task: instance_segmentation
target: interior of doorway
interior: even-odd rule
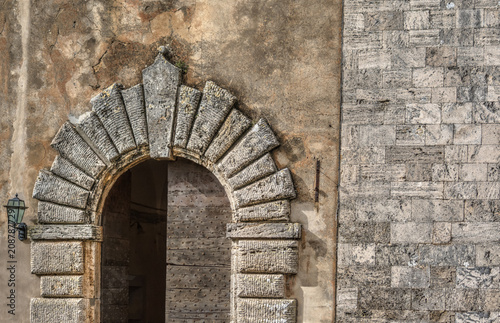
[[[208,320],[214,322],[229,322],[230,262],[231,241],[225,238],[225,224],[232,221],[229,202],[223,188],[214,175],[204,168],[185,159],[180,159],[174,162],[149,160],[136,166],[120,177],[111,190],[105,202],[103,217],[104,240],[102,245],[101,322],[180,322],[184,321],[201,322]]]

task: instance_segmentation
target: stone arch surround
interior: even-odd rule
[[[115,83],[92,99],[92,111],[62,125],[50,145],[59,153],[49,170],[41,170],[34,186],[33,197],[39,200],[37,217],[39,225],[30,229],[31,245],[31,273],[41,276],[40,285],[41,297],[31,299],[31,322],[99,322],[100,244],[102,238],[101,213],[105,198],[112,185],[122,173],[148,158],[174,160],[178,157],[189,159],[205,167],[215,175],[224,187],[229,198],[233,215],[233,221],[227,224],[227,237],[232,239],[231,309],[232,322],[296,322],[296,300],[285,298],[285,280],[287,274],[296,274],[298,269],[298,242],[301,232],[301,224],[289,222],[290,202],[296,195],[289,169],[278,169],[270,153],[279,143],[272,130],[263,118],[254,123],[234,107],[236,98],[226,90],[209,81],[202,92],[181,84],[181,71],[166,59],[162,48],[153,64],[143,70],[143,83],[126,89]]]

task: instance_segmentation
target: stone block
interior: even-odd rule
[[[425,199],[413,199],[411,206],[412,221],[417,222],[430,222],[437,221],[452,222],[463,221],[464,214],[463,207],[463,201],[455,200],[426,199]]]
[[[452,181],[458,181],[459,175],[459,165],[453,164],[434,164],[432,167],[432,181],[436,182],[443,181],[449,182]]]
[[[472,145],[468,147],[468,161],[472,163],[500,163],[500,146],[496,145]]]
[[[448,163],[454,163],[467,162],[468,158],[468,151],[467,146],[459,145],[447,145],[449,146],[445,146],[445,156],[444,160]]]
[[[451,240],[451,230],[452,228],[451,223],[445,222],[435,222],[433,224],[432,239],[432,243],[435,244],[446,244],[450,242]]]
[[[163,55],[159,53],[156,58],[154,63],[142,71],[146,113],[150,150],[150,154],[152,158],[171,158],[171,152],[170,148],[172,136],[175,108],[178,89],[181,79],[181,73],[180,69],[169,63]]]
[[[406,11],[404,14],[404,28],[407,30],[416,30],[427,29],[430,27],[429,12],[428,10],[420,10],[416,11]]]
[[[500,30],[497,29],[499,28],[479,28],[481,29],[476,29],[474,33],[474,41],[476,46],[499,46],[500,44]]]
[[[409,42],[411,47],[416,47],[435,46],[439,44],[440,38],[440,30],[436,29],[429,30],[409,30],[409,38],[410,36]],[[425,54],[423,58],[425,61]]]
[[[44,225],[37,225],[29,228],[29,235],[32,240],[87,240],[102,241],[102,227],[88,224],[65,224],[61,225],[53,224],[48,224]]]
[[[265,241],[259,240],[239,240],[237,246],[237,264],[238,272],[243,273],[274,273],[293,274],[297,273],[298,267],[298,241],[274,240]]]
[[[493,311],[490,313],[484,313],[488,315],[490,320],[485,320],[485,322],[498,322],[500,319],[500,289],[496,288],[494,289],[480,289],[479,292],[482,304],[481,309],[487,311]]]
[[[493,182],[498,181],[496,182],[500,181],[500,164],[487,164],[487,180]]]
[[[454,10],[431,10],[430,13],[430,23],[431,29],[448,29],[455,28],[456,26],[456,11]]]
[[[84,210],[77,209],[64,206],[47,202],[40,201],[38,204],[38,208],[37,217],[39,223],[55,223],[53,224],[62,223],[85,223],[87,218]]]
[[[346,50],[357,49],[382,48],[382,44],[383,36],[382,32],[376,31],[362,31],[360,32],[354,32],[349,35],[349,37],[344,40],[344,49]]]
[[[52,173],[61,177],[90,191],[94,183],[94,179],[86,174],[67,160],[58,155],[55,159],[52,165],[50,170]]]
[[[411,146],[394,146],[390,147],[385,147],[385,159],[388,164],[422,163],[438,163],[443,162],[444,158],[444,146],[421,146],[417,147]]]
[[[470,28],[458,29],[460,28],[452,28],[448,29],[444,29],[440,30],[439,36],[439,41],[440,45],[449,46],[454,46],[458,47],[471,46],[476,45],[474,42],[474,29]]]
[[[485,124],[481,125],[482,129],[481,134],[482,132],[482,139],[481,143],[487,145],[500,145],[500,124]]]
[[[121,91],[121,93],[127,114],[132,130],[134,137],[135,141],[138,146],[147,145],[148,143],[147,125],[145,108],[144,89],[142,83]]]
[[[41,296],[46,297],[83,297],[83,276],[75,276],[71,275],[69,276],[42,276],[40,280],[40,290]]]
[[[419,264],[425,265],[426,264],[433,266],[473,266],[475,262],[475,249],[473,245],[461,245],[458,244],[454,245],[421,245],[419,248]]]
[[[412,86],[412,75],[411,70],[389,70],[387,71],[383,71],[382,76],[382,88],[408,88]],[[370,122],[368,120],[364,122]]]
[[[460,167],[460,174],[459,179],[462,181],[486,181],[487,179],[487,164],[461,164]]]
[[[236,174],[228,180],[229,185],[234,189],[238,189],[249,184],[272,174],[276,172],[277,168],[269,152]]]
[[[286,199],[292,199],[296,197],[296,194],[290,172],[288,169],[283,169],[276,173],[235,191],[234,192],[235,203],[237,208],[254,204],[258,204],[275,200]]]
[[[457,92],[455,87],[440,87],[438,88],[432,88],[431,91],[431,97],[432,95],[431,102],[434,103],[452,103],[456,102]]]
[[[240,208],[235,212],[235,217],[237,221],[247,222],[256,221],[283,221],[287,222],[289,218],[290,210],[290,204],[289,200],[279,200],[277,201],[270,202],[252,206]]]
[[[455,316],[455,323],[461,323],[478,322],[497,323],[500,318],[500,316],[498,312],[482,312],[476,311],[474,312],[457,312]]]
[[[410,8],[413,10],[421,10],[438,9],[440,8],[440,4],[438,1],[432,0],[410,0]]]
[[[344,17],[344,29],[347,34],[353,32],[360,32],[364,30],[365,28],[364,16],[360,13],[356,13],[358,14],[346,14]]]
[[[383,50],[369,50],[363,51],[358,53],[358,69],[389,69],[391,66],[391,57],[390,52]]]
[[[481,144],[481,125],[471,124],[454,124],[454,138],[453,140],[454,144]]]
[[[484,49],[484,61],[485,65],[500,65],[500,46],[486,46]],[[498,10],[497,13],[498,15]]]
[[[396,134],[395,127],[392,125],[364,125],[360,127],[360,136],[359,145],[363,147],[368,146],[376,146],[393,145],[395,144]]]
[[[385,147],[375,146],[376,147],[350,148],[342,148],[341,161],[342,165],[351,164],[369,164],[384,163],[385,159]]]
[[[380,124],[384,123],[385,112],[386,110],[383,105],[374,105],[370,104],[366,105],[352,104],[344,104],[342,114],[342,127],[350,127],[346,125],[374,124]]]
[[[384,182],[405,181],[406,166],[402,164],[389,165],[383,164],[375,164],[371,165],[360,165],[360,177],[362,181],[380,181]]]
[[[359,294],[358,308],[362,309],[371,310],[402,310],[411,308],[411,294],[410,289],[390,288],[371,288],[362,293]]]
[[[397,222],[404,222],[410,219],[411,215],[411,200],[401,199],[386,199],[382,200],[378,199],[362,198],[360,199],[356,199],[355,208],[356,219],[359,221],[370,222],[388,222],[392,221]]]
[[[499,288],[500,271],[500,267],[458,267],[456,274],[457,276],[456,280],[457,288]]]
[[[283,298],[285,295],[285,280],[284,275],[268,275],[246,274],[238,274],[236,278],[237,292],[237,297],[273,298]]]
[[[486,101],[493,102],[495,102],[500,101],[500,86],[488,86],[487,89]]]
[[[30,321],[33,323],[66,322],[84,322],[87,317],[88,301],[80,298],[61,299],[49,298],[32,298],[30,302]]]
[[[372,222],[357,222],[341,223],[339,226],[339,236],[338,241],[342,243],[389,243],[390,237],[390,228],[389,223],[385,222],[374,223]]]
[[[432,311],[443,310],[445,309],[446,289],[414,289],[411,291],[412,295],[412,310],[428,311]]]
[[[442,66],[456,66],[456,49],[452,47],[427,47],[426,50],[425,61],[427,66],[439,67]]]
[[[66,122],[61,127],[55,136],[50,145],[64,158],[70,161],[89,175],[96,178],[106,166],[106,165],[91,148],[85,140],[81,137],[70,123]]]
[[[457,28],[478,28],[482,27],[482,22],[483,18],[482,16],[483,10],[473,9],[475,10],[458,10],[457,19]]]
[[[414,265],[418,259],[418,250],[417,245],[413,244],[392,244],[388,245],[376,245],[376,266],[403,266]]]
[[[430,266],[430,288],[452,288],[456,286],[456,266]]]
[[[353,165],[343,165],[340,170],[340,182],[343,183],[347,183],[351,184],[353,183],[357,183],[359,179],[359,166]]]
[[[391,287],[396,288],[428,288],[430,284],[430,270],[428,266],[420,268],[419,267],[397,266],[393,266],[391,269]]]
[[[445,305],[447,310],[456,311],[476,311],[480,309],[479,305],[479,293],[478,289],[469,289],[455,288],[453,289],[447,289],[446,291],[447,295]]]
[[[391,183],[375,182],[361,182],[357,184],[347,185],[341,185],[339,189],[340,199],[350,198],[382,198],[386,199],[390,198]]]
[[[406,167],[406,181],[413,182],[426,182],[431,181],[432,175],[432,164],[428,163],[409,163],[405,165]]]
[[[432,223],[428,223],[424,222],[420,223],[410,222],[405,223],[391,223],[391,243],[430,243],[432,240]]]
[[[83,246],[82,242],[33,242],[31,248],[31,273],[40,275],[59,274],[82,274],[84,265]]]
[[[468,101],[477,102],[486,101],[487,97],[487,87],[485,86],[466,86],[464,87],[458,87],[457,90],[457,102],[470,102]]]
[[[205,153],[205,155],[210,161],[215,162],[222,156],[251,125],[251,121],[238,110],[237,109],[233,109],[218,131],[218,132]]]
[[[119,157],[119,153],[115,147],[108,134],[95,112],[91,111],[82,115],[73,121],[77,131],[95,151],[103,161],[113,161]]]
[[[426,64],[425,57],[426,59],[426,53],[425,48],[419,47],[409,47],[411,48],[398,49],[392,50],[392,60],[391,65],[395,68],[415,68],[424,67]]]
[[[484,49],[481,47],[458,47],[457,52],[457,66],[480,66],[484,65]]]
[[[444,182],[444,199],[474,199],[478,197],[478,187],[477,183],[473,182]]]
[[[295,323],[296,321],[296,317],[297,305],[296,300],[290,299],[259,299],[243,298],[237,300],[237,323],[272,322]]]
[[[199,108],[192,127],[191,132],[187,146],[187,149],[201,155],[206,151],[217,131],[220,128],[235,102],[236,98],[226,90],[221,88],[209,80],[205,85]],[[225,133],[231,128],[231,121],[221,132]]]
[[[391,197],[410,197],[427,198],[434,199],[443,198],[443,183],[439,182],[392,182],[390,190],[391,190]]]
[[[465,103],[454,103],[444,104],[442,107],[442,123],[449,123],[458,124],[456,123],[464,124],[472,122],[472,117],[473,105],[470,101]]]
[[[403,27],[403,13],[399,11],[380,11],[378,12],[368,12],[364,13],[364,24],[365,30],[370,31],[397,30],[401,30]]]
[[[465,222],[500,222],[500,200],[467,200],[464,207],[465,213]]]
[[[371,266],[375,265],[375,244],[360,244],[338,243],[338,264],[339,268],[343,267],[352,266]]]
[[[430,104],[410,104],[406,105],[406,122],[413,124],[439,124],[441,121],[441,113],[440,106],[437,104],[428,103]]]
[[[424,145],[426,137],[426,126],[420,125],[397,125],[396,128],[396,145]]]
[[[343,266],[338,268],[337,273],[337,287],[342,289],[347,288],[360,288],[364,291],[365,288],[374,287],[390,287],[391,279],[391,267],[389,266],[372,265],[368,266],[364,265],[353,265],[349,266]]]
[[[279,143],[270,127],[264,119],[260,119],[241,139],[222,159],[217,166],[227,177],[231,177],[248,165],[266,153],[275,148],[279,145]]]
[[[33,197],[39,200],[51,202],[72,207],[84,209],[86,205],[89,194],[89,192],[81,187],[65,180],[45,170],[41,170],[35,183],[33,191]]]
[[[337,309],[341,310],[345,310],[352,311],[357,309],[358,292],[358,288],[338,288],[337,291],[337,299],[336,303]]]
[[[476,245],[476,266],[496,266],[500,265],[500,245],[497,243],[484,243],[486,244]]]
[[[226,237],[234,239],[300,239],[301,235],[301,225],[297,223],[228,223],[227,226]]]
[[[119,84],[115,83],[93,98],[91,100],[93,110],[97,115],[102,123],[117,150],[121,154],[136,148],[136,146],[132,130],[121,94],[122,86]]]
[[[102,289],[108,289],[123,288],[123,286],[127,286],[128,282],[128,266],[102,266],[101,280],[102,282]]]
[[[452,223],[452,238],[454,242],[461,243],[483,243],[500,242],[500,222],[483,222],[485,223],[477,222],[473,222],[469,223]]]
[[[477,198],[480,199],[500,199],[500,182],[477,182],[478,193]]]

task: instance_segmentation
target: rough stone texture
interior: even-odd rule
[[[236,173],[267,152],[277,147],[279,143],[270,127],[264,119],[260,119],[251,129],[227,154],[217,165],[222,172],[229,178],[235,175]]]
[[[86,312],[88,303],[85,299],[53,299],[33,298],[30,303],[31,321],[33,323],[65,322],[84,322],[87,314]]]
[[[268,300],[264,299],[245,299],[243,298],[238,300],[237,307],[237,318],[238,322],[247,323],[253,323],[276,322],[291,323],[296,322],[296,318],[297,304],[295,300],[285,299],[281,300],[271,299]]]
[[[33,227],[29,229],[29,233],[32,240],[91,240],[102,241],[102,227],[97,226],[93,225],[73,225],[65,224],[63,225],[38,225]]]
[[[33,197],[39,200],[51,202],[83,209],[86,205],[87,200],[90,192],[49,172],[41,170],[39,174],[33,190]]]
[[[266,154],[254,162],[232,177],[228,181],[229,185],[235,190],[240,188],[255,181],[267,176],[277,171],[275,163],[270,154]]]
[[[86,174],[67,160],[57,155],[50,169],[52,173],[61,177],[88,190],[91,189],[95,181],[94,179]]]
[[[273,241],[245,240],[238,241],[237,258],[238,271],[244,273],[275,273],[292,274],[297,273],[298,267],[298,245],[296,241],[277,240]]]
[[[31,265],[31,272],[34,274],[44,275],[57,274],[83,274],[84,263],[83,250],[83,246],[82,242],[32,242]]]
[[[178,89],[180,82],[181,70],[173,65],[160,53],[156,58],[154,63],[142,71],[143,78],[145,101],[150,149],[151,158],[171,158],[171,150],[170,152],[176,102]]]
[[[70,224],[71,223],[84,223],[86,219],[85,211],[83,210],[60,205],[47,202],[39,201],[38,206],[37,219],[39,223],[53,224],[64,223]]]
[[[256,224],[250,223],[228,223],[227,228],[226,237],[234,239],[245,239],[249,238],[256,239],[300,239],[301,235],[301,225],[296,223],[260,223]]]
[[[40,293],[42,297],[83,297],[83,276],[42,276],[40,282]]]
[[[61,127],[55,136],[50,145],[63,157],[67,159],[84,171],[89,175],[96,178],[106,166],[104,163],[85,141],[76,131],[70,123],[66,122]]]
[[[91,99],[92,108],[99,118],[116,148],[120,154],[124,153],[137,147],[136,146],[130,123],[125,108],[121,94],[122,85],[116,83],[106,89],[98,95]]]
[[[290,213],[290,204],[289,200],[278,200],[280,201],[275,201],[256,205],[252,206],[239,208],[235,213],[236,221],[248,222],[255,221],[281,221],[288,222]]]
[[[135,141],[137,146],[148,145],[148,139],[145,107],[144,92],[143,86],[141,83],[130,88],[121,91],[122,98],[133,133]]]
[[[174,147],[186,148],[194,119],[196,114],[201,96],[201,92],[193,88],[188,87],[184,85],[181,85],[179,90],[177,102],[177,111],[175,131],[174,141],[173,143]]]
[[[96,153],[98,153],[100,158],[105,161],[113,161],[119,157],[119,153],[110,138],[104,127],[95,112],[91,111],[82,115],[77,119],[72,122],[76,125],[76,129],[79,133],[87,142],[93,148]]]
[[[283,169],[276,173],[260,180],[234,192],[234,199],[235,197],[237,207],[241,207],[280,199],[292,199],[297,197],[289,169]]]
[[[251,125],[251,120],[244,115],[237,109],[233,109],[228,116],[220,128],[216,136],[212,141],[204,155],[212,162],[216,162],[232,145]]]
[[[200,155],[202,155],[208,147],[236,100],[234,96],[226,90],[209,81],[205,85],[199,107],[191,131],[189,140],[186,148]]]
[[[285,279],[284,275],[269,275],[247,274],[239,274],[236,276],[237,292],[237,297],[274,298],[283,298],[285,295]]]

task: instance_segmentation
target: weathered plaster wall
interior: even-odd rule
[[[500,36],[499,4],[497,0],[422,1],[418,0],[370,1],[346,0],[343,39],[343,78],[340,210],[339,214],[338,305],[338,322],[496,322],[500,321],[500,225],[500,179],[498,173],[500,158]]]
[[[50,166],[55,155],[49,144],[60,125],[71,115],[77,116],[90,109],[90,98],[117,80],[127,87],[141,82],[141,69],[152,63],[159,45],[169,45],[173,54],[172,61],[187,66],[186,83],[201,90],[206,80],[212,80],[237,96],[240,109],[254,119],[261,116],[267,119],[283,144],[275,153],[280,168],[291,168],[299,197],[292,203],[292,221],[302,223],[304,227],[300,269],[288,295],[299,299],[299,322],[332,322],[334,309],[334,244],[335,226],[340,83],[340,40],[341,6],[340,1],[169,1],[8,1],[0,6],[0,42],[2,57],[0,64],[1,92],[0,105],[3,116],[1,123],[0,157],[2,162],[0,187],[3,204],[18,191],[30,208],[25,216],[28,225],[33,224],[36,201],[31,198],[32,187],[39,169]],[[19,297],[15,319],[0,312],[0,322],[28,322],[28,297],[38,296],[38,279],[29,273],[29,244],[17,242],[19,257],[18,278],[23,280],[17,291]],[[315,157],[322,161],[320,203],[314,206]],[[6,257],[6,223],[3,215],[0,219],[0,266],[4,268]],[[0,272],[0,285],[8,280],[6,270]],[[4,299],[6,291],[2,286],[0,296]]]

